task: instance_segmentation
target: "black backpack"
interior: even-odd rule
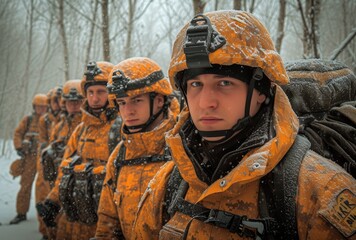
[[[356,76],[347,66],[341,63],[334,61],[315,59],[286,62],[286,69],[290,79],[290,83],[286,85],[282,86],[290,101],[293,109],[296,113],[300,121],[300,127],[299,132],[306,136],[311,143],[311,149],[321,155],[332,160],[341,166],[354,177],[356,177]]]

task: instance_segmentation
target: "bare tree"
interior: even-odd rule
[[[67,41],[66,33],[65,29],[64,18],[64,0],[58,0],[59,8],[59,12],[58,23],[60,31],[61,38],[62,40],[63,50],[64,68],[64,73],[65,79],[66,81],[70,79],[69,74],[69,66],[70,68],[69,61],[69,57]]]
[[[356,35],[356,29],[355,27],[352,31],[345,39],[340,45],[334,52],[330,58],[330,60],[335,60],[338,56],[348,45],[353,39]]]
[[[298,8],[302,19],[303,27],[303,48],[304,58],[320,58],[319,43],[319,22],[320,4],[320,0],[306,0],[306,5],[304,10],[302,5],[301,0],[297,0],[298,4]]]
[[[32,52],[33,43],[34,17],[34,4],[35,6],[34,0],[30,0],[29,5],[25,5],[28,15],[27,14],[28,24],[28,29],[27,50],[27,55],[25,63],[25,68],[23,76],[22,75],[21,89],[23,93],[23,97],[22,101],[24,101],[28,99],[28,85],[29,87],[28,79],[30,75],[31,62]],[[21,115],[24,115],[26,110],[26,106],[22,104],[22,108]],[[25,1],[24,4],[26,4]]]
[[[242,0],[234,0],[233,7],[233,9],[238,10],[242,10]]]
[[[127,26],[126,38],[126,42],[124,52],[124,57],[127,58],[131,57],[132,53],[133,46],[132,45],[132,41],[134,29],[135,28],[134,24],[137,20],[141,18],[148,8],[149,6],[152,2],[152,0],[146,3],[146,5],[142,4],[142,5],[138,4],[137,0],[128,0],[128,17],[126,26]]]
[[[277,36],[276,45],[276,49],[279,53],[281,51],[282,43],[284,35],[284,29],[286,13],[286,0],[279,0],[280,4],[279,3],[279,8],[278,25]]]
[[[102,27],[103,45],[103,57],[105,61],[110,61],[110,44],[109,27],[109,23],[108,4],[108,0],[103,0],[101,1],[102,9]]]
[[[191,0],[193,1],[194,15],[196,15],[200,13],[203,13],[204,11],[205,5],[206,7],[207,2],[203,0]]]
[[[92,37],[94,34],[95,25],[97,13],[98,5],[98,0],[94,0],[94,9],[92,13],[92,20],[91,22],[89,38],[87,48],[85,60],[85,63],[88,63],[90,58],[90,54],[92,46],[92,43],[94,38]],[[102,45],[105,47],[105,44]],[[110,52],[109,55],[110,57]],[[104,58],[105,60],[105,57]]]

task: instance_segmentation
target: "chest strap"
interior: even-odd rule
[[[121,167],[125,166],[138,165],[144,165],[150,163],[165,161],[167,161],[171,160],[171,155],[167,146],[165,147],[163,155],[155,155],[138,158],[131,159],[127,160],[125,160],[126,151],[126,147],[123,143],[116,158],[114,162],[115,170],[115,172],[114,179],[109,179],[107,183],[112,186],[111,187],[113,191],[115,191],[119,174]]]
[[[250,237],[256,239],[263,239],[265,235],[270,233],[275,234],[278,230],[278,223],[272,218],[253,219],[249,219],[245,216],[234,214],[221,210],[205,208],[205,207],[197,204],[193,204],[185,200],[181,197],[177,197],[175,200],[175,204],[173,208],[169,209],[171,211],[177,211],[189,216],[193,218],[215,226],[227,229],[231,232],[237,234],[242,237]],[[186,231],[188,230],[191,222],[187,225]]]

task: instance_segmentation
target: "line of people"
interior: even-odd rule
[[[116,65],[106,62],[89,62],[82,79],[65,82],[62,92],[58,86],[47,95],[36,95],[33,104],[35,113],[29,123],[28,117],[21,122],[14,137],[15,148],[26,164],[21,179],[21,189],[18,196],[17,215],[12,223],[24,221],[29,207],[30,191],[37,167],[36,200],[41,232],[44,239],[296,239],[356,239],[356,180],[334,163],[311,151],[309,142],[298,134],[299,121],[280,85],[287,84],[289,80],[282,61],[266,28],[251,14],[241,11],[217,11],[196,16],[180,30],[174,43],[168,80],[158,64],[146,57],[137,57],[124,60]],[[172,86],[177,87],[185,101],[185,105],[175,96]],[[34,147],[27,153],[26,140]],[[61,103],[65,108],[66,114],[59,114]],[[40,118],[50,105],[49,111]]]

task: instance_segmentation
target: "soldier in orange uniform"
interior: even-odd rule
[[[132,239],[328,239],[356,239],[355,213],[356,209],[356,180],[338,165],[310,150],[310,142],[298,134],[299,123],[286,95],[278,84],[287,84],[289,80],[281,58],[275,49],[271,38],[265,27],[251,13],[229,10],[196,15],[178,34],[173,49],[169,71],[170,81],[176,84],[185,97],[187,106],[180,115],[178,123],[165,137],[171,152],[173,160],[162,167],[149,184],[139,204],[137,217],[134,225]]]
[[[98,213],[99,217],[95,239],[110,239],[115,237],[121,239],[130,239],[132,226],[137,210],[137,205],[148,183],[163,164],[170,159],[165,143],[164,134],[174,126],[179,107],[177,99],[170,96],[173,92],[169,80],[165,78],[160,66],[151,59],[140,57],[127,59],[121,62],[114,67],[108,86],[110,95],[116,99],[123,122],[122,140],[110,157],[107,166],[107,173],[104,183],[104,187],[101,195]]]
[[[35,197],[36,203],[43,201],[46,197],[50,190],[49,183],[44,180],[43,176],[43,172],[41,162],[41,151],[48,145],[49,141],[50,135],[54,126],[59,122],[60,118],[60,107],[59,103],[61,98],[62,87],[56,87],[47,92],[48,104],[48,110],[39,120],[39,143],[37,155],[37,161],[36,165],[37,169],[37,176],[35,184]],[[39,230],[43,237],[43,239],[48,239],[47,229],[41,218],[38,215],[39,226]]]
[[[84,97],[81,90],[81,80],[70,80],[65,83],[63,87],[62,98],[64,100],[64,104],[66,108],[66,114],[61,115],[61,121],[55,125],[51,134],[49,142],[50,143],[42,152],[42,160],[41,164],[43,167],[43,173],[44,179],[52,188],[56,179],[58,171],[59,166],[63,158],[65,147],[72,133],[76,127],[81,121],[82,116],[81,111],[81,106],[83,102]],[[56,237],[57,227],[50,227],[47,232],[49,239],[55,239]],[[65,217],[62,214],[59,220],[64,222],[58,225],[63,225],[67,222]],[[68,224],[73,224],[69,222]]]
[[[32,185],[36,175],[36,161],[39,139],[39,121],[40,117],[46,113],[48,106],[48,102],[46,94],[36,94],[32,100],[32,104],[34,111],[32,114],[23,118],[18,126],[15,130],[14,139],[13,138],[15,148],[18,154],[22,159],[23,172],[21,176],[20,184],[21,186],[17,196],[17,200],[16,205],[17,214],[15,218],[9,222],[12,224],[16,224],[27,219],[26,215],[29,209],[30,200],[31,196]]]
[[[93,178],[102,179],[105,175],[105,167],[110,153],[109,138],[109,132],[112,125],[117,116],[117,110],[108,102],[108,92],[106,86],[113,65],[108,62],[90,62],[81,82],[81,88],[86,98],[82,108],[82,121],[74,131],[68,141],[55,185],[41,206],[43,219],[48,226],[55,226],[55,219],[61,206],[67,220],[72,224],[63,221],[59,221],[56,239],[87,239],[95,235],[97,216],[96,214],[95,203],[100,196],[101,187],[97,184],[93,186]],[[90,193],[86,190],[92,190],[95,186],[96,193]]]

